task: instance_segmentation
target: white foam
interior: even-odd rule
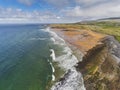
[[[28,40],[46,40],[48,38],[31,38]]]
[[[46,29],[41,29],[38,31],[44,31]]]
[[[82,76],[80,72],[77,72],[77,71],[74,66],[78,63],[78,61],[76,57],[74,56],[72,51],[68,46],[63,39],[59,37],[56,33],[50,30],[50,28],[46,28],[48,29],[46,31],[50,32],[51,36],[51,38],[55,38],[50,40],[54,41],[54,44],[58,44],[58,45],[63,47],[63,52],[64,54],[60,56],[56,57],[55,58],[55,53],[53,49],[50,49],[51,53],[52,52],[50,56],[52,57],[53,61],[55,61],[59,63],[59,67],[60,67],[68,72],[68,70],[71,70],[71,73],[69,73],[67,79],[66,76],[64,81],[57,82],[55,85],[52,86],[51,90],[85,90],[85,89]],[[65,82],[64,83],[64,84],[61,83]],[[82,55],[81,56],[82,58]]]
[[[48,58],[48,62],[49,62],[52,69],[52,74],[53,72],[52,77],[52,81],[55,81],[55,74],[54,76],[55,68],[54,69],[53,65],[49,60]]]
[[[44,29],[41,30],[44,30],[46,32],[50,32],[50,27],[48,27]]]
[[[76,57],[74,55],[70,56],[68,55],[70,54],[64,54],[66,55],[62,55],[56,58],[56,61],[59,62],[59,66],[63,68],[63,69],[67,71],[67,70],[72,68],[72,67],[76,65],[77,62],[78,64],[78,61]]]
[[[49,39],[55,43],[55,40],[52,36],[52,38]]]
[[[55,53],[53,49],[50,49],[51,53],[51,55],[50,55],[55,62]]]
[[[52,81],[55,81],[55,76],[56,75],[52,74]]]
[[[50,64],[52,68],[52,72],[54,73],[55,72],[55,68],[54,68],[52,63],[50,61]]]
[[[51,89],[52,90],[87,90],[84,88],[83,79],[82,77],[81,79],[82,76],[80,72],[77,72],[75,68],[72,68],[69,72],[68,71],[64,77],[64,80],[60,80],[62,81],[56,83]]]
[[[55,53],[53,49],[51,49],[49,50],[53,53],[50,55],[53,59],[53,60],[58,62],[60,67],[61,67],[67,70],[71,68],[77,63],[78,63],[78,61],[76,57],[74,56],[72,51],[65,42],[64,39],[63,39],[56,34],[56,33],[51,30],[50,31],[50,27],[46,28],[45,30],[51,34],[51,39],[55,41],[54,45],[55,44],[59,44],[58,45],[63,47],[63,50],[64,54],[60,56],[56,57],[55,58]]]
[[[45,30],[45,31],[50,33],[51,37],[51,39],[49,39],[55,43],[53,44],[57,44],[64,45],[65,43],[64,39],[60,38],[56,33],[50,30],[50,27],[47,27]]]

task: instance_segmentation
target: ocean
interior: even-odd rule
[[[46,27],[46,25],[39,25],[33,24],[29,25],[25,24],[27,25],[0,25],[0,90],[45,90],[45,88],[48,82],[52,79],[51,74],[52,76],[52,68],[48,60],[51,59],[50,56],[50,43],[51,45],[50,37],[49,33],[44,31]]]
[[[66,86],[62,85],[59,84],[62,82],[57,82],[52,86],[51,90],[80,90],[85,90],[84,87],[82,76],[80,73],[75,70],[74,65],[78,62],[77,58],[73,55],[72,56],[72,51],[67,45],[63,39],[62,39],[53,32],[52,32],[48,26],[44,24],[11,24],[7,25],[0,25],[0,90],[46,90],[46,87],[51,83],[59,80],[56,80],[56,78],[55,74],[56,70],[54,67],[53,63],[57,61],[57,66],[66,72],[71,70],[72,72],[73,73],[69,73],[69,78],[65,79],[69,81],[69,83],[65,83]],[[57,74],[58,72],[60,70],[57,70]],[[73,88],[76,86],[76,88],[74,89]],[[60,87],[60,89],[56,88]],[[79,80],[80,82],[77,81]],[[80,85],[78,84],[81,83]]]

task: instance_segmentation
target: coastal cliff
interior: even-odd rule
[[[114,37],[109,35],[96,32],[95,32],[91,30],[81,29],[72,25],[73,26],[65,25],[52,25],[51,27],[53,31],[57,33],[59,36],[63,38],[72,50],[74,55],[79,59],[79,54],[80,56],[82,54],[78,52],[81,51],[83,55],[82,60],[83,61],[79,61],[79,62],[76,66],[77,71],[81,72],[83,76],[85,86],[86,90],[120,90],[120,52],[120,44]],[[62,81],[63,83],[65,79],[61,79]],[[64,76],[63,78],[65,78]]]
[[[78,66],[77,67],[80,72],[82,72],[82,73],[84,77],[84,79],[86,90],[120,90],[120,69],[119,62],[120,58],[119,60],[117,60],[120,55],[120,53],[118,53],[120,50],[120,44],[116,44],[115,45],[115,41],[117,43],[117,42],[114,38],[114,37],[109,36],[107,37],[102,41],[103,43],[102,45],[98,45],[95,47],[89,50],[85,56],[83,57],[83,61],[78,63]],[[116,50],[113,51],[113,50],[115,47],[116,45]],[[111,42],[114,42],[114,45],[112,45],[113,43]]]

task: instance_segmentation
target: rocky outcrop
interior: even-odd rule
[[[52,90],[85,90],[83,83],[83,78],[81,78],[82,76],[80,72],[76,71],[76,69],[74,68],[70,69],[69,69],[67,73],[59,80],[60,81],[56,83],[51,89]]]
[[[78,63],[77,69],[81,72],[82,72],[82,73],[84,77],[84,79],[86,90],[120,90],[120,70],[119,63],[120,49],[119,47],[120,45],[114,38],[115,37],[109,36],[105,37],[101,42],[104,44],[97,45],[88,51],[86,55],[83,57],[83,61]],[[116,60],[117,59],[119,60]]]
[[[54,31],[67,42],[73,51],[73,54],[79,57],[78,51],[80,50],[83,54],[83,60],[81,61],[76,65],[77,71],[82,73],[84,78],[84,82],[85,84],[86,90],[120,90],[120,63],[119,65],[120,59],[120,44],[119,42],[115,40],[113,36],[109,36],[88,30],[81,30],[73,27],[69,28],[71,27],[64,25],[62,27],[58,25],[54,27]],[[62,83],[57,83],[62,87],[64,87],[64,83],[63,85],[62,82],[68,82],[66,81],[70,79],[69,78],[65,76],[69,76],[71,72],[68,72],[60,82]],[[76,88],[75,90],[77,90]]]
[[[119,42],[115,40],[113,36],[108,36],[108,38],[107,36],[103,42],[104,42],[107,46],[111,54],[114,55],[115,59],[116,58],[118,64],[120,61],[120,43]]]

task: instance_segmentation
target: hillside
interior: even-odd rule
[[[120,22],[113,21],[109,20],[111,21],[103,21],[99,20],[101,21],[98,20],[96,21],[92,21],[82,22],[71,24],[60,24],[62,25],[57,24],[52,27],[54,28],[55,27],[60,28],[64,28],[70,30],[90,30],[95,32],[99,32],[100,33],[114,36],[120,43]]]
[[[66,41],[73,51],[73,53],[79,60],[79,52],[80,50],[83,54],[83,61],[80,61],[76,67],[78,71],[82,72],[84,79],[85,86],[87,90],[120,90],[120,64],[119,66],[120,60],[120,23],[115,21],[109,20],[110,21],[99,20],[95,20],[97,21],[92,21],[82,22],[70,24],[57,24],[51,25],[52,30],[54,31],[61,37]]]

